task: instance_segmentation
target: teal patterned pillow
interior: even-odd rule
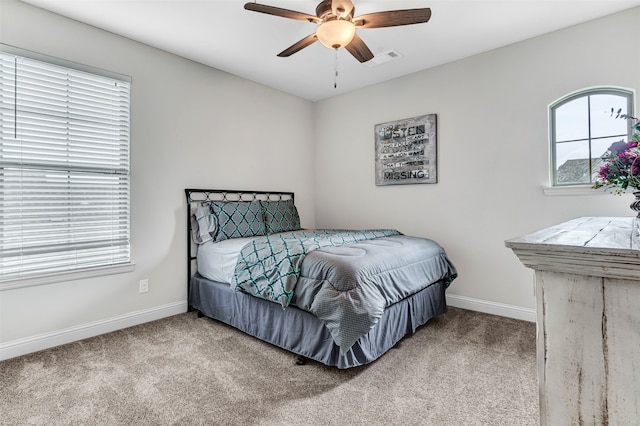
[[[269,234],[280,232],[294,231],[301,229],[299,216],[296,208],[292,200],[282,200],[278,201],[261,201],[264,209],[264,217],[266,225],[266,229]]]
[[[266,229],[263,210],[260,201],[244,202],[223,202],[213,201],[211,204],[211,210],[217,219],[217,231],[214,237],[214,241],[220,241],[232,238],[266,235]]]

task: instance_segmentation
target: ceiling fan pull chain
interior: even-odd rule
[[[338,67],[338,66],[338,48],[334,49],[334,88],[337,88]]]

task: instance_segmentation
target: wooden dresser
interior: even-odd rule
[[[537,351],[540,415],[540,425],[640,425],[640,220],[630,217],[582,217],[518,238],[506,241],[506,246],[511,248],[525,266],[535,270],[537,309]]]

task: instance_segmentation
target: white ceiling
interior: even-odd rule
[[[319,100],[466,57],[640,5],[639,0],[353,0],[357,15],[378,11],[430,7],[433,15],[428,23],[398,27],[358,30],[358,34],[375,55],[393,50],[402,56],[397,60],[375,66],[359,63],[344,49],[339,49],[337,88],[334,88],[335,51],[324,47],[318,42],[287,58],[278,58],[276,54],[315,31],[315,24],[244,10],[244,0],[22,0],[25,2],[265,85],[313,101]],[[318,0],[259,0],[260,3],[314,15]]]

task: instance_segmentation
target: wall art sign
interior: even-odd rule
[[[375,161],[376,185],[418,184],[429,183],[437,183],[437,172],[436,114],[431,114],[379,124],[375,125]]]

